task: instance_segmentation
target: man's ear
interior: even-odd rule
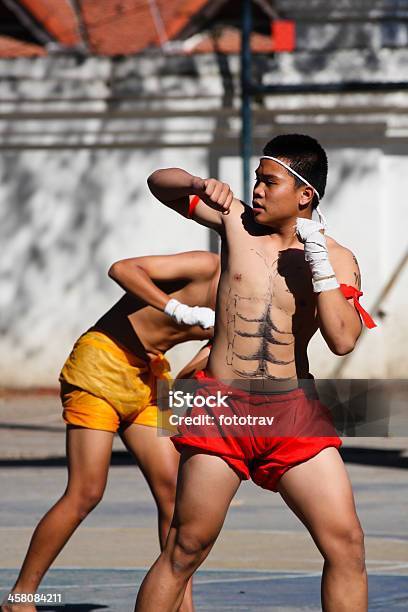
[[[302,189],[301,195],[299,203],[302,207],[304,206],[312,203],[315,192],[313,188],[309,186],[305,185]]]

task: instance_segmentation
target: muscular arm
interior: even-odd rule
[[[170,297],[157,286],[154,281],[175,281],[183,279],[192,280],[199,277],[206,278],[211,278],[218,264],[218,257],[211,253],[195,251],[164,256],[150,256],[125,259],[114,263],[109,270],[108,275],[126,291],[154,307],[163,311]]]
[[[361,332],[362,326],[360,318],[351,300],[346,299],[339,288],[327,291],[323,291],[317,294],[317,306],[319,326],[322,334],[329,348],[337,355],[343,355],[352,351]],[[339,284],[343,283],[360,289],[360,273],[357,261],[352,252],[337,245],[329,250],[330,261]]]
[[[204,179],[194,176],[179,168],[159,169],[150,175],[147,182],[150,190],[155,197],[168,207],[174,210],[183,216],[188,218],[189,196],[197,195],[201,200],[194,210],[194,218],[198,223],[220,232],[223,226],[223,216],[221,211],[228,211],[233,199],[233,195],[228,185],[215,179]]]

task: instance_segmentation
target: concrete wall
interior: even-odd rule
[[[0,86],[0,227],[2,254],[0,259],[1,293],[0,384],[8,386],[52,386],[74,339],[120,296],[120,290],[107,278],[107,269],[114,260],[140,254],[167,253],[198,248],[216,248],[218,239],[204,228],[184,220],[154,202],[147,189],[145,179],[157,167],[180,165],[199,175],[216,175],[234,185],[237,194],[243,193],[240,183],[238,92],[238,59],[212,57],[167,57],[153,55],[118,61],[61,57],[0,62],[1,81]],[[258,98],[254,105],[254,151],[260,151],[264,141],[278,132],[295,131],[315,134],[328,149],[330,166],[328,190],[323,202],[333,236],[354,251],[362,267],[364,304],[369,309],[381,292],[406,248],[405,224],[408,209],[404,200],[408,178],[408,158],[404,144],[408,125],[408,93],[383,94],[273,96]],[[385,315],[378,330],[366,334],[355,353],[344,365],[343,376],[405,377],[407,363],[402,350],[408,336],[406,318],[407,295],[405,270],[381,307]],[[399,68],[408,58],[406,50],[386,51],[377,53],[377,62],[371,66],[346,50],[333,55],[313,77],[323,82],[340,78],[401,79]],[[311,59],[304,51],[296,56],[259,59],[264,81],[295,82],[304,78],[304,68]],[[327,377],[338,367],[339,358],[332,356],[319,338],[311,345],[312,372]],[[175,370],[196,350],[196,345],[173,350]]]

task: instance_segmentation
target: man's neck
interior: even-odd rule
[[[282,223],[282,225],[276,226],[271,229],[270,237],[278,250],[285,250],[289,248],[299,246],[300,243],[296,235],[296,217],[292,217],[294,218],[289,219]]]

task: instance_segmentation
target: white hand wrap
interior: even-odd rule
[[[304,243],[305,259],[309,264],[312,272],[312,278],[313,290],[317,293],[334,289],[340,287],[329,260],[327,247],[325,237],[320,231],[324,226],[320,223],[308,219],[298,218],[296,225],[296,232],[300,241]]]
[[[205,329],[207,329],[214,326],[215,320],[215,311],[209,308],[196,306],[191,307],[182,303],[175,299],[170,299],[164,310],[165,313],[172,318],[179,324],[194,325],[198,325]]]

